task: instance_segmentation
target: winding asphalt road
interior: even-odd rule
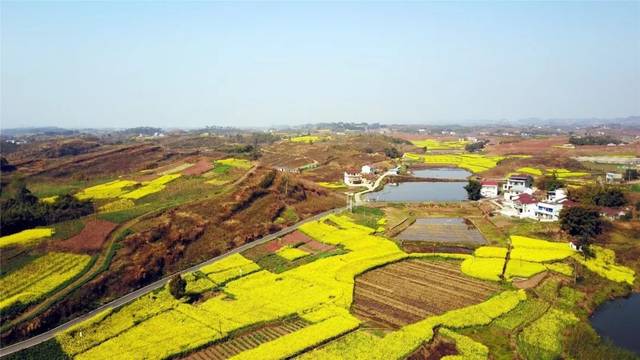
[[[172,274],[144,287],[139,289],[101,306],[90,312],[67,322],[53,329],[23,341],[7,346],[0,348],[0,357],[8,355],[28,348],[37,345],[54,337],[70,327],[88,319],[101,312],[110,308],[114,309],[122,306],[152,291],[164,286],[175,274]],[[313,216],[277,232],[263,237],[250,243],[245,244],[226,253],[210,259],[204,262],[178,272],[182,274],[195,271],[204,266],[213,263],[229,256],[246,250],[282,236],[295,230],[305,223],[317,220],[327,215],[337,213],[345,210],[345,208],[337,208]]]

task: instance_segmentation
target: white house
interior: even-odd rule
[[[623,175],[618,173],[614,173],[608,172],[606,174],[606,182],[609,183],[621,183],[623,180]]]
[[[372,166],[368,165],[363,165],[361,169],[361,174],[370,174],[374,172],[375,170]]]
[[[344,172],[344,183],[348,186],[358,186],[363,185],[363,179],[361,174],[355,169],[348,169],[348,170]]]
[[[503,191],[506,192],[518,193],[528,192],[527,190],[531,188],[533,181],[532,177],[528,175],[513,175],[508,178],[503,186]]]
[[[541,221],[558,221],[560,212],[564,205],[560,202],[555,202],[546,201],[542,202],[537,202],[534,217]]]
[[[490,198],[497,197],[498,195],[498,182],[494,181],[482,181],[481,184],[481,188],[480,193],[482,197]]]
[[[535,218],[535,214],[537,207],[538,202],[531,194],[521,193],[513,202],[513,208],[518,212],[518,217],[523,218]]]
[[[558,189],[550,191],[549,192],[548,190],[546,200],[550,202],[561,202],[567,199],[567,194],[565,189],[561,188]]]

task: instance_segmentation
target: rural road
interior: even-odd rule
[[[110,308],[113,309],[120,307],[148,293],[165,285],[174,274],[172,274],[144,287],[139,289],[101,306],[90,312],[67,322],[53,329],[23,341],[4,347],[0,348],[0,357],[6,356],[21,350],[37,345],[54,337],[59,333],[70,327],[88,319],[101,312]],[[245,244],[226,253],[210,259],[204,262],[183,270],[178,273],[183,274],[194,271],[204,266],[220,260],[229,256],[246,250],[282,236],[297,229],[302,225],[309,222],[317,220],[327,215],[344,211],[345,207],[330,210],[313,216],[277,232],[263,237],[250,243]]]
[[[367,189],[362,191],[355,194],[355,204],[358,205],[362,203],[362,201],[361,196],[366,193],[373,192],[380,184],[384,178],[391,175],[395,175],[395,173],[390,171],[389,171],[387,172],[386,172],[377,179],[376,180],[373,185],[369,186],[368,187]]]

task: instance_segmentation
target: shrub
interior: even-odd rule
[[[185,294],[186,285],[186,281],[178,274],[173,277],[169,280],[168,285],[169,291],[174,298],[178,299],[182,298]]]
[[[464,188],[467,192],[469,201],[470,200],[474,201],[478,200],[482,197],[481,196],[480,192],[482,187],[480,183],[478,181],[474,180],[469,180],[468,184]]]

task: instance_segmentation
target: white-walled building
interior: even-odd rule
[[[494,181],[482,181],[481,184],[481,188],[480,193],[482,197],[489,198],[497,197],[498,195],[498,189],[499,187],[498,182]]]
[[[344,183],[348,186],[358,186],[363,185],[363,179],[361,174],[355,169],[349,169],[344,172]]]
[[[623,175],[619,173],[613,173],[609,172],[607,173],[606,174],[606,182],[609,183],[621,183],[623,180]]]
[[[363,165],[361,169],[361,174],[371,174],[375,172],[375,168],[369,165]]]
[[[503,191],[506,192],[521,193],[526,192],[527,189],[531,189],[533,181],[532,177],[528,175],[513,175],[508,178],[503,186]]]

